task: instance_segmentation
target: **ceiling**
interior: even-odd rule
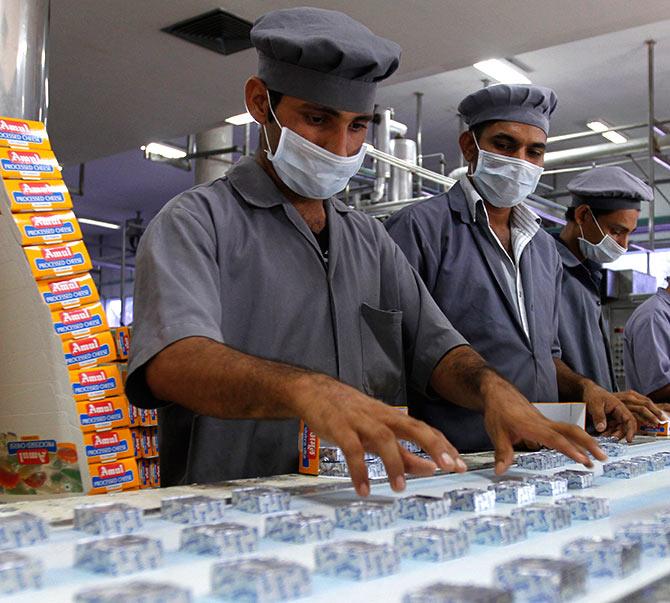
[[[231,0],[219,3],[211,0],[115,0],[107,2],[84,0],[52,0],[51,18],[49,131],[58,157],[66,166],[65,181],[76,186],[76,163],[86,162],[85,196],[76,200],[79,215],[119,221],[134,216],[139,209],[147,219],[175,194],[193,185],[193,173],[143,160],[138,148],[150,140],[169,140],[206,129],[243,110],[242,90],[245,79],[256,70],[256,53],[250,49],[231,56],[219,55],[162,33],[160,28],[219,6],[250,21],[272,8],[300,5],[305,2],[266,0]],[[497,0],[406,0],[326,1],[312,0],[311,5],[343,10],[404,47],[401,68],[377,94],[381,105],[394,107],[396,118],[408,124],[410,137],[415,135],[415,90],[424,92],[424,153],[445,152],[449,169],[458,166],[456,106],[463,96],[482,85],[479,73],[470,66],[474,61],[495,57],[513,57],[529,67],[531,80],[555,88],[560,105],[552,124],[552,135],[584,129],[585,120],[600,116],[615,124],[646,121],[647,96],[645,39],[656,38],[656,82],[657,116],[670,118],[670,63],[670,4],[665,0],[649,0],[632,10],[630,0]],[[104,234],[100,229],[85,227],[88,234]],[[601,142],[593,138],[579,144]]]

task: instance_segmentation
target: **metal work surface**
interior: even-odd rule
[[[50,536],[46,543],[19,549],[22,553],[42,559],[47,567],[42,591],[25,591],[0,599],[18,602],[41,600],[50,602],[71,601],[74,595],[83,589],[128,581],[137,578],[169,582],[190,588],[195,602],[202,603],[218,600],[209,595],[211,566],[222,559],[179,551],[180,533],[186,526],[161,519],[157,511],[161,499],[171,495],[199,494],[227,500],[235,486],[264,484],[288,489],[292,494],[291,509],[333,517],[337,506],[357,499],[345,480],[296,476],[279,477],[212,486],[193,486],[107,496],[24,502],[0,506],[0,517],[12,508],[35,513],[52,521]],[[312,574],[312,595],[299,600],[324,602],[346,600],[350,603],[368,601],[400,602],[405,593],[438,581],[491,585],[494,566],[521,556],[558,557],[563,545],[583,536],[612,536],[620,526],[634,520],[652,517],[657,511],[670,508],[670,467],[628,480],[604,478],[601,464],[596,463],[593,488],[568,493],[609,499],[611,517],[593,521],[574,521],[569,528],[547,534],[530,532],[527,539],[508,546],[473,546],[465,557],[438,563],[402,559],[398,574],[362,582]],[[78,504],[105,502],[126,502],[145,509],[144,529],[137,533],[161,539],[165,554],[160,568],[117,578],[73,568],[75,544],[88,536],[71,528],[72,509]],[[659,559],[644,556],[640,569],[624,579],[590,579],[586,595],[574,601],[594,603],[609,601],[659,601],[650,590],[640,590],[670,574],[670,557]],[[409,480],[406,493],[394,494],[386,483],[373,484],[371,500],[382,501],[414,494],[441,496],[447,491],[465,487],[486,488],[495,480],[491,468],[480,468],[491,464],[491,455],[466,456],[472,470],[462,475],[446,475]],[[267,515],[245,513],[226,506],[225,521],[258,527],[260,537],[258,551],[243,556],[271,557],[298,562],[314,570],[314,550],[319,544],[283,544],[263,538]],[[357,532],[336,528],[330,541],[361,540],[376,543],[392,543],[395,533],[402,528],[423,525],[452,528],[476,514],[452,510],[445,518],[422,522],[399,519],[391,528],[368,532]],[[670,441],[643,439],[641,444],[628,447],[625,458],[670,450]],[[519,478],[529,474],[551,474],[564,468],[541,471],[527,471],[514,467],[504,479]],[[516,505],[496,503],[495,509],[484,514],[509,515]],[[537,502],[549,503],[551,498],[538,496]],[[656,586],[654,591],[662,593],[662,586]]]

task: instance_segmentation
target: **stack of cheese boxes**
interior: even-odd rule
[[[124,395],[120,361],[127,359],[128,329],[109,330],[98,292],[90,273],[92,266],[77,220],[72,210],[72,202],[42,123],[0,117],[0,167],[5,203],[0,205],[0,212],[9,209],[16,228],[15,237],[22,247],[36,284],[35,294],[48,306],[54,330],[60,341],[64,361],[69,372],[73,410],[71,421],[80,427],[82,440],[73,448],[72,455],[82,450],[87,464],[82,463],[83,490],[93,494],[137,488],[140,484],[130,428],[129,404]],[[44,400],[44,408],[48,410],[49,400]]]

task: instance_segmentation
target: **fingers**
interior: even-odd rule
[[[588,409],[594,424],[595,428],[598,432],[604,432],[607,427],[607,422],[605,410],[605,403],[601,400],[597,400],[588,405]]]
[[[599,446],[596,440],[578,426],[564,423],[559,423],[558,428],[565,437],[579,447],[581,452],[585,455],[589,451],[598,461],[604,461],[608,458],[605,453]]]
[[[538,430],[538,439],[545,445],[561,452],[575,461],[588,467],[592,467],[592,463],[582,447],[572,442],[568,437],[575,438],[576,437],[572,430],[570,425],[563,423],[556,423],[547,421],[548,425],[543,427]],[[569,437],[564,436],[562,432],[565,432]]]
[[[376,425],[369,431],[363,431],[362,443],[365,449],[373,452],[379,455],[386,469],[387,475],[392,489],[397,492],[404,490],[405,486],[404,470],[405,466],[400,450],[401,448],[393,431],[384,425]]]
[[[637,406],[627,405],[627,407],[635,417],[641,425],[656,425],[660,423],[659,418],[652,411],[647,408],[643,406]]]
[[[370,488],[367,467],[364,461],[364,450],[357,436],[353,432],[348,435],[343,435],[338,442],[345,456],[349,473],[353,484],[356,491],[359,496],[364,497],[368,496],[370,492]]]
[[[619,404],[612,410],[612,414],[616,421],[615,421],[621,429],[627,440],[630,443],[633,439],[637,429],[637,422],[631,412],[623,404]]]
[[[506,472],[512,463],[514,459],[513,443],[506,431],[498,430],[493,434],[491,434],[491,439],[495,449],[495,471],[496,475],[500,475]]]
[[[405,449],[404,447],[400,446],[400,452],[403,460],[405,473],[418,476],[430,476],[434,475],[437,469],[437,465],[433,462],[427,459],[421,458]]]
[[[454,471],[463,472],[467,470],[465,463],[461,459],[457,449],[451,444],[441,432],[420,421],[404,415],[399,415],[398,419],[390,426],[397,437],[413,441],[432,457],[438,467],[444,471],[450,472]]]

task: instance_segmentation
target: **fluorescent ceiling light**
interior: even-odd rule
[[[619,144],[627,142],[628,138],[616,131],[607,131],[612,127],[601,120],[594,120],[586,123],[587,127],[596,132],[602,133],[602,136],[614,143]]]
[[[475,63],[473,67],[500,83],[507,84],[532,84],[531,80],[517,68],[507,61],[503,59],[491,59]]]
[[[119,224],[102,221],[86,218],[78,218],[78,221],[81,223],[108,229],[117,230],[120,228]]]
[[[186,157],[187,154],[185,150],[161,143],[152,142],[140,148],[144,151],[146,155],[155,155],[170,159],[178,159]]]
[[[255,121],[253,117],[251,116],[249,112],[245,112],[240,114],[232,116],[226,119],[225,118],[225,122],[236,126],[243,125],[251,123]]]

